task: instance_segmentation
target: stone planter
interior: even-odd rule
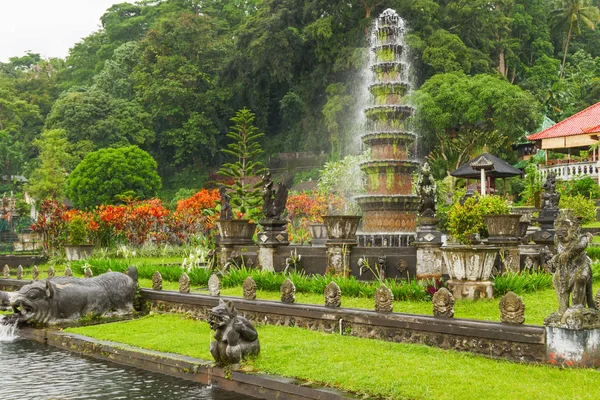
[[[491,274],[499,247],[482,246],[449,245],[441,248],[443,257],[450,279],[448,286],[453,293],[454,297],[458,299],[465,298],[469,299],[488,298],[493,298],[493,284],[490,280]]]
[[[316,246],[321,247],[325,246],[325,244],[328,238],[327,231],[324,223],[313,223],[309,225],[309,229],[312,237],[311,242],[311,246]]]
[[[329,241],[335,240],[342,241],[346,240],[355,241],[356,239],[356,232],[360,221],[362,217],[356,216],[341,215],[339,216],[322,216]]]
[[[221,239],[219,244],[224,245],[238,245],[253,244],[253,237],[257,224],[251,223],[247,220],[218,220],[217,223]]]
[[[489,237],[511,237],[516,238],[521,236],[521,229],[520,220],[522,216],[518,214],[498,214],[494,215],[485,215],[484,219],[487,226]]]
[[[93,249],[94,245],[66,245],[65,247],[66,257],[68,261],[75,261],[89,258],[91,256]]]

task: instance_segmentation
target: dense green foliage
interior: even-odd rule
[[[391,0],[387,2],[364,1],[248,0],[162,0],[115,4],[99,17],[101,28],[72,46],[66,59],[45,59],[31,52],[0,64],[0,163],[3,172],[36,176],[39,197],[61,195],[61,183],[50,179],[48,158],[39,157],[45,149],[35,140],[48,141],[41,132],[63,130],[66,140],[64,161],[59,168],[70,174],[89,151],[137,144],[157,161],[158,171],[167,189],[198,188],[224,161],[219,149],[232,142],[226,135],[234,111],[246,107],[256,113],[255,125],[263,137],[264,158],[280,151],[328,151],[334,161],[356,150],[357,130],[352,128],[363,106],[359,87],[363,85],[369,29],[375,17],[388,7],[395,9],[407,22],[409,47],[417,99],[422,111],[414,119],[422,155],[430,154],[436,175],[440,178],[483,147],[507,158],[513,157],[507,144],[539,126],[542,112],[557,122],[596,102],[600,93],[600,33],[595,27],[598,22],[598,0],[523,0],[483,1]]]
[[[119,201],[135,199],[145,200],[155,196],[161,185],[161,180],[156,171],[156,161],[146,152],[135,146],[117,148],[108,148],[88,153],[82,161],[70,175],[67,182],[68,186],[67,193],[77,208],[85,209],[104,204],[112,204]]]
[[[495,195],[480,196],[476,194],[464,200],[457,198],[447,212],[448,221],[447,226],[448,233],[458,242],[462,244],[468,244],[472,243],[474,235],[487,236],[487,227],[485,223],[484,216],[486,215],[509,214],[509,207],[506,199]]]

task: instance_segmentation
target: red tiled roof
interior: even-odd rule
[[[562,121],[542,131],[527,137],[530,140],[537,140],[549,138],[561,137],[591,133],[600,132],[600,102],[597,103]]]

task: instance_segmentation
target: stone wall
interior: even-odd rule
[[[515,325],[471,320],[438,318],[431,316],[426,316],[396,313],[380,313],[373,311],[338,308],[300,304],[287,304],[271,301],[247,300],[236,298],[226,298],[233,301],[238,311],[255,323],[265,323],[283,326],[295,326],[313,330],[398,342],[419,343],[442,348],[473,352],[489,356],[517,361],[542,362],[546,360],[545,331],[543,327],[524,325]],[[188,294],[166,291],[155,291],[142,289],[142,297],[154,311],[183,313],[206,321],[207,312],[218,303],[218,298],[204,295]]]

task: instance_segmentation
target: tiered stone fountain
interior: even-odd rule
[[[408,246],[415,235],[417,220],[418,197],[412,193],[412,176],[419,168],[419,163],[413,160],[416,140],[415,134],[406,130],[405,121],[414,113],[414,108],[404,102],[405,96],[410,91],[410,85],[407,79],[408,64],[404,61],[403,54],[406,49],[404,43],[405,23],[394,10],[386,9],[376,21],[372,36],[372,50],[370,68],[373,73],[374,81],[369,87],[374,103],[365,110],[367,121],[367,132],[362,138],[364,144],[370,147],[370,160],[361,165],[361,170],[367,174],[367,195],[358,196],[357,201],[363,211],[362,230],[358,235],[360,245],[370,247],[393,247]]]

